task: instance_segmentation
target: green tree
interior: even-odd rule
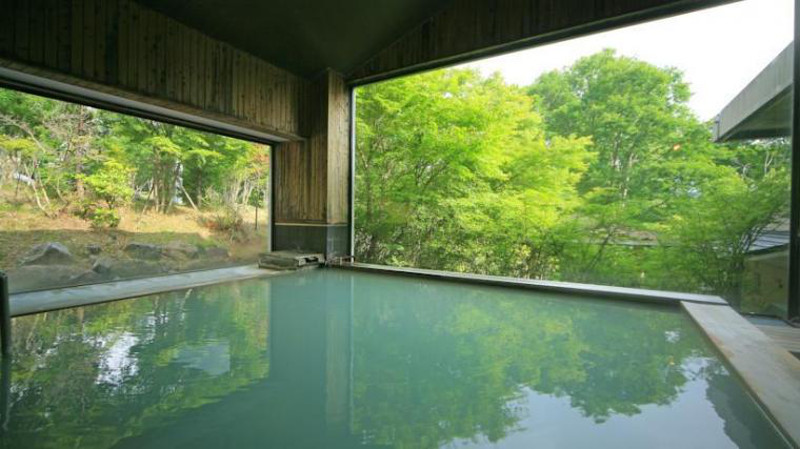
[[[449,69],[371,85],[358,90],[356,193],[356,255],[363,261],[441,269],[638,287],[712,292],[737,301],[744,284],[744,261],[752,243],[767,229],[785,218],[788,208],[788,146],[782,140],[719,145],[712,141],[709,123],[700,122],[687,105],[691,94],[680,70],[660,67],[606,50],[541,76],[525,90],[505,84],[498,74],[485,79],[472,70]]]
[[[498,76],[484,78],[472,70],[448,70],[368,86],[358,92],[356,220],[359,224],[356,236],[357,255],[366,261],[469,271],[502,272],[511,269],[523,275],[540,275],[549,268],[548,255],[538,255],[548,237],[574,205],[576,195],[575,186],[591,155],[584,150],[587,140],[567,137],[546,141],[539,116],[531,112],[532,102],[521,89],[508,85]],[[527,251],[529,261],[518,264],[492,264]],[[516,237],[529,230],[523,241]]]

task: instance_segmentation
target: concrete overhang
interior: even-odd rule
[[[793,56],[794,48],[790,43],[783,51],[760,72],[717,116],[714,128],[714,141],[723,141],[783,137],[788,136],[791,131],[791,103]]]

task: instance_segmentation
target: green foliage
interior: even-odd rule
[[[484,79],[474,71],[459,69],[437,71],[362,87],[357,93],[356,257],[368,262],[527,277],[674,290],[712,292],[739,303],[744,280],[744,261],[751,244],[771,226],[780,226],[788,213],[789,146],[783,139],[722,145],[711,142],[710,124],[700,122],[689,109],[690,90],[679,70],[659,67],[606,50],[541,76],[525,90],[505,84],[498,74]]]
[[[203,218],[203,224],[210,229],[227,234],[230,240],[241,240],[245,230],[244,225],[244,221],[241,215],[238,211],[235,206],[229,205],[225,205],[217,210],[210,218]]]
[[[116,228],[119,224],[121,220],[119,214],[116,210],[102,207],[95,207],[90,212],[88,216],[93,228]]]
[[[26,138],[17,138],[6,136],[0,136],[0,149],[8,153],[29,156],[34,154],[40,149],[33,140]]]
[[[269,163],[265,146],[167,124],[122,115],[8,90],[0,90],[0,188],[13,186],[15,199],[33,201],[44,213],[49,215],[79,206],[85,208],[83,215],[89,219],[91,210],[99,207],[113,209],[126,205],[133,196],[139,199],[145,209],[150,208],[167,214],[178,201],[188,202],[197,207],[203,207],[205,194],[218,194],[231,204],[257,205],[262,203]]]
[[[91,191],[97,199],[104,201],[110,209],[123,205],[129,201],[133,194],[133,190],[130,186],[129,180],[132,170],[119,162],[113,160],[109,160],[102,163],[103,164],[90,175],[80,175],[79,177]]]
[[[560,231],[561,221],[576,204],[575,183],[586,169],[593,155],[585,149],[589,139],[566,137],[546,140],[541,128],[541,117],[531,112],[532,102],[522,89],[506,85],[499,76],[484,79],[470,69],[434,72],[366,87],[358,92],[358,119],[356,213],[359,230],[356,236],[357,251],[365,260],[471,271],[501,271],[507,274],[530,275],[547,269],[551,254],[529,254],[529,260],[517,263],[519,254],[529,250],[528,242],[513,238],[527,228],[545,237]]]
[[[748,249],[766,227],[788,215],[789,175],[785,169],[778,169],[771,172],[758,181],[748,180],[735,175],[719,178],[707,184],[702,194],[686,200],[680,212],[665,222],[662,234],[672,253],[669,259],[673,264],[673,273],[680,273],[681,282],[688,282],[697,289],[705,288],[723,295],[738,305],[741,300],[744,267]],[[669,283],[677,288],[675,280]]]

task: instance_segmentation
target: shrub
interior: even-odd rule
[[[118,213],[115,209],[100,207],[94,207],[88,214],[89,219],[93,228],[115,228],[120,224],[121,219]]]
[[[244,235],[245,230],[243,217],[239,213],[234,206],[228,205],[222,207],[209,218],[202,219],[201,223],[208,228],[214,231],[228,233],[231,240],[240,240]]]
[[[131,169],[116,161],[109,160],[104,162],[100,168],[90,175],[86,175],[80,176],[86,185],[97,199],[104,201],[110,210],[129,201],[133,194],[133,190],[129,185],[129,180]]]

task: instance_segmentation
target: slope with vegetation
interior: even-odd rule
[[[659,67],[607,50],[544,74],[528,87],[509,85],[497,74],[487,78],[470,69],[447,69],[366,86],[357,91],[356,257],[367,262],[524,277],[719,294],[739,305],[746,290],[754,288],[744,269],[748,250],[757,237],[787,216],[789,195],[789,145],[782,140],[727,144],[712,143],[710,124],[700,121],[689,108],[690,89],[679,70]],[[746,308],[758,310],[768,307],[755,297]]]
[[[265,246],[265,199],[269,160],[266,146],[158,122],[131,117],[9,90],[0,90],[0,268],[8,270],[13,291],[98,281],[241,262],[254,259]],[[154,247],[144,262],[135,249],[143,246]],[[58,257],[40,257],[43,250],[64,252]]]

